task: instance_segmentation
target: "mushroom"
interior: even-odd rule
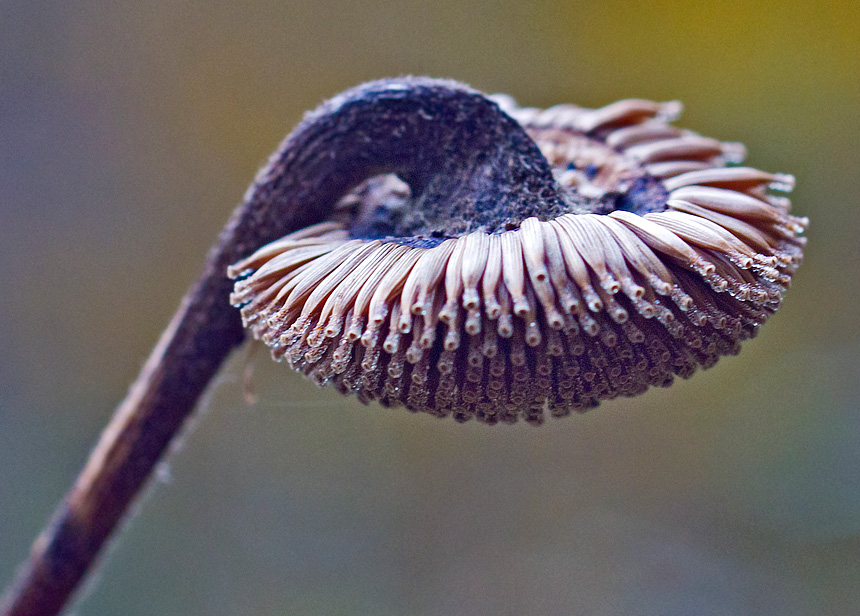
[[[745,149],[672,126],[681,105],[626,99],[595,110],[562,104],[545,110],[518,107],[509,96],[489,97],[454,81],[410,77],[366,83],[335,97],[307,116],[265,165],[210,253],[200,279],[194,284],[123,402],[5,598],[2,615],[57,614],[89,568],[226,356],[250,334],[271,347],[272,354],[316,381],[370,401],[467,421],[540,423],[546,414],[561,416],[597,405],[600,400],[643,393],[651,385],[665,386],[737,350],[777,308],[802,257],[806,219],[789,215],[789,199],[771,193],[791,191],[794,178],[741,166]]]
[[[794,178],[740,166],[744,147],[703,137],[671,125],[681,105],[628,99],[594,111],[565,104],[545,110],[519,108],[511,98],[498,96],[494,101],[508,118],[496,117],[499,127],[474,136],[471,115],[447,113],[435,101],[418,113],[417,122],[440,122],[440,143],[421,141],[404,147],[423,167],[369,177],[326,210],[317,222],[269,243],[227,268],[235,283],[230,302],[240,309],[244,326],[273,350],[271,354],[319,383],[368,401],[464,420],[541,423],[546,412],[560,417],[618,396],[632,396],[714,364],[721,355],[734,354],[778,306],[800,259],[806,221],[787,214],[788,203],[768,190],[790,191]],[[342,109],[393,84],[381,81],[347,93],[337,103]],[[460,97],[480,96],[459,86],[410,80],[414,86],[451,88]],[[276,178],[294,146],[289,140],[271,163]],[[412,117],[389,129],[401,140],[409,139]],[[431,185],[414,174],[441,173],[432,165],[453,166]],[[325,156],[336,141],[317,141],[320,151],[306,156]],[[507,183],[486,185],[483,178],[503,175]],[[481,99],[482,114],[500,115]],[[514,168],[508,149],[521,152]],[[425,148],[446,152],[442,161]],[[363,119],[349,129],[361,132]]]

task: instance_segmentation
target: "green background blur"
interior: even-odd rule
[[[860,602],[860,262],[860,159],[860,5],[856,2],[376,2],[140,2],[4,0],[0,6],[0,584],[5,584],[80,466],[201,264],[204,254],[260,165],[307,108],[363,80],[407,73],[458,78],[486,91],[512,93],[522,104],[544,106],[567,101],[595,107],[625,96],[683,100],[687,109],[679,124],[707,135],[747,143],[751,165],[796,174],[795,213],[811,217],[807,257],[781,310],[741,352],[689,381],[538,428],[467,425],[363,405],[307,383],[259,352],[254,379],[258,402],[248,406],[241,395],[242,353],[224,369],[195,425],[112,550],[75,612],[81,615],[254,614],[530,614],[653,615],[854,614]]]

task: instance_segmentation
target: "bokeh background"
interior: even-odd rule
[[[782,309],[742,353],[685,382],[540,427],[463,425],[357,403],[304,381],[258,352],[253,381],[259,400],[250,406],[241,395],[242,353],[227,365],[178,453],[173,455],[74,611],[83,615],[414,614],[754,615],[854,614],[860,602],[860,249],[860,159],[860,6],[857,2],[627,1],[560,2],[268,2],[3,0],[0,4],[0,582],[5,584],[80,466],[201,264],[203,255],[262,162],[307,109],[361,80],[408,73],[458,78],[486,91],[512,93],[522,104],[544,106],[567,101],[595,107],[625,96],[684,100],[687,109],[679,125],[749,146],[751,165],[796,174],[795,213],[811,217],[808,254]]]

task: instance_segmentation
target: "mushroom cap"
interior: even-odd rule
[[[355,186],[334,205],[326,219],[267,244],[228,269],[235,282],[231,303],[240,309],[244,327],[270,347],[273,355],[322,385],[329,384],[360,399],[458,419],[511,423],[520,418],[539,424],[547,414],[561,417],[618,396],[634,396],[713,365],[721,355],[737,354],[741,340],[751,337],[778,306],[802,257],[807,220],[789,215],[789,199],[771,193],[791,191],[794,178],[742,166],[744,146],[713,140],[674,126],[681,104],[626,99],[595,110],[563,104],[545,110],[519,107],[510,97],[498,95],[490,99],[526,132],[547,162],[564,205],[560,212],[557,200],[545,213],[501,226],[467,224],[451,213],[449,222],[428,227],[420,212],[427,202],[395,174],[376,175]]]

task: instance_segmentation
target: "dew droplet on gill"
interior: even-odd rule
[[[270,242],[228,268],[235,283],[230,302],[240,309],[244,326],[271,347],[272,354],[318,382],[369,401],[465,420],[474,417],[487,423],[542,420],[547,413],[559,416],[598,405],[599,400],[641,394],[650,386],[665,386],[736,351],[777,308],[803,253],[805,220],[788,214],[788,200],[769,193],[793,188],[792,177],[738,166],[743,149],[672,126],[681,105],[628,99],[596,110],[561,104],[546,110],[519,107],[507,96],[488,97],[456,82],[414,78],[370,82],[341,94],[308,115],[272,158],[249,193],[249,202],[289,201],[305,211],[307,227],[281,238],[261,213],[249,229],[247,247]]]

